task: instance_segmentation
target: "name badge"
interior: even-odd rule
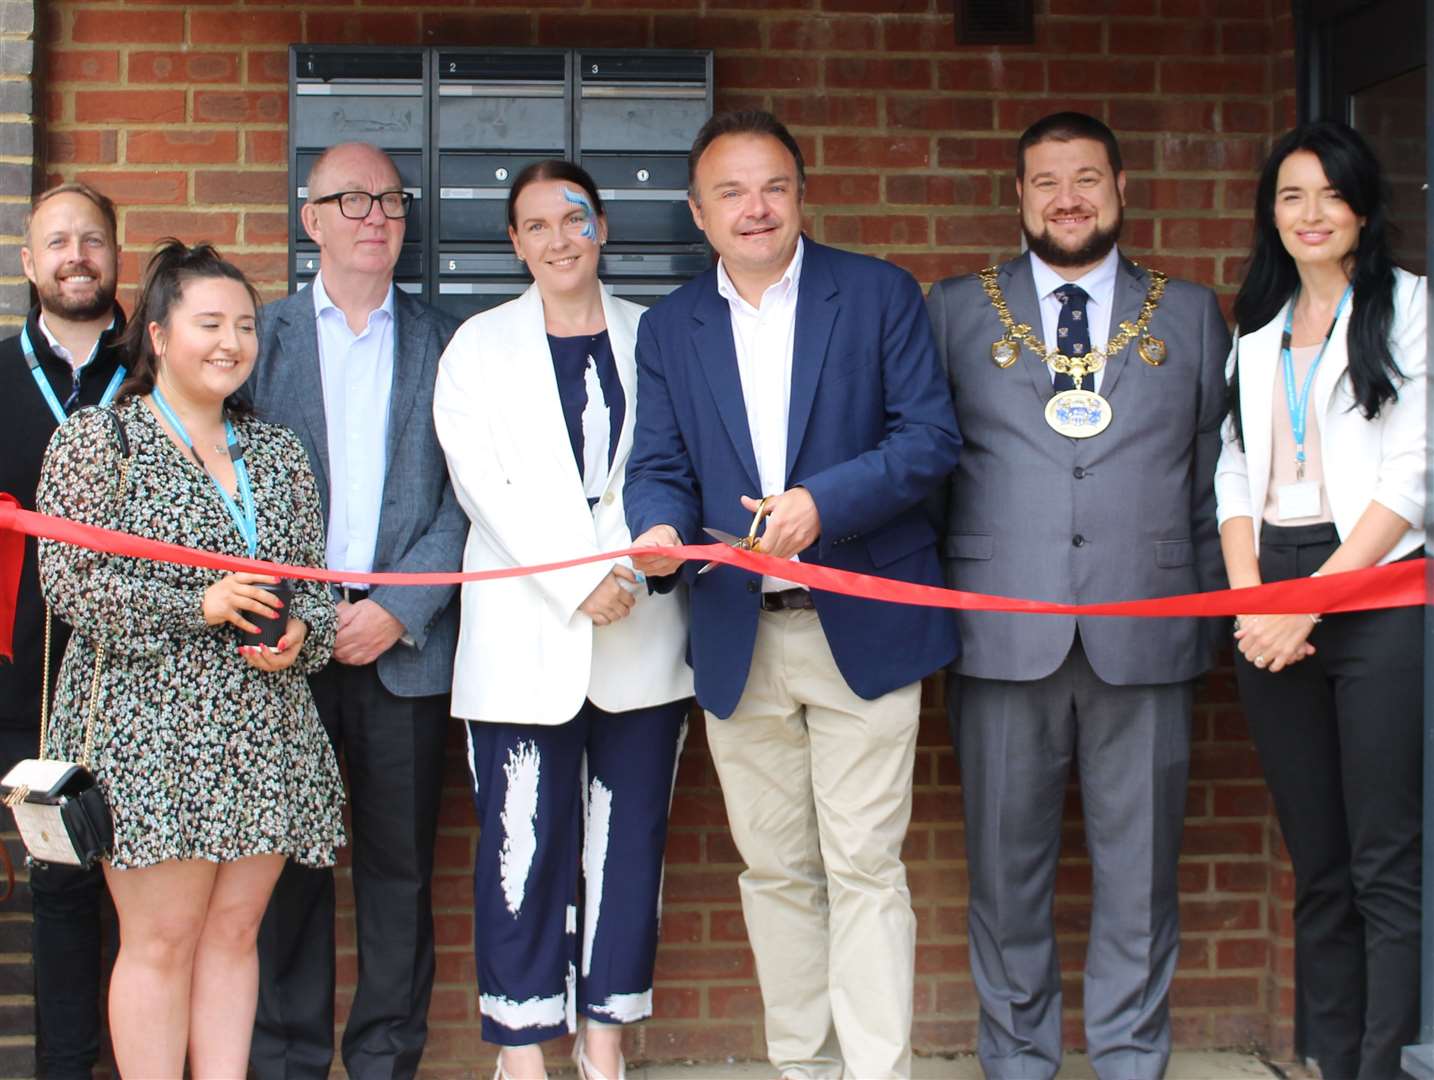
[[[1278,517],[1280,521],[1287,521],[1320,516],[1321,510],[1321,489],[1318,483],[1311,481],[1304,481],[1296,483],[1281,485],[1276,491]]]

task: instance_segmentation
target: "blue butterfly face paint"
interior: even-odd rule
[[[597,243],[597,233],[596,226],[597,216],[592,203],[584,192],[575,192],[565,186],[562,190],[567,203],[582,207],[586,216],[584,224],[578,235],[591,242]]]

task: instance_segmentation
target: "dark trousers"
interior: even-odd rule
[[[351,856],[358,948],[358,984],[342,1041],[342,1058],[349,1076],[362,1079],[415,1076],[423,1050],[434,971],[431,873],[442,782],[443,748],[449,707],[446,695],[402,699],[382,686],[374,664],[355,667],[332,663],[310,679],[319,714],[346,767],[352,831]],[[251,1058],[254,1074],[263,1080],[328,1076],[333,1053],[335,967],[334,880],[332,871],[307,868],[289,862],[279,880],[259,934],[260,990]]]
[[[560,726],[469,722],[468,731],[480,840],[475,869],[475,941],[484,1040],[504,1046],[528,1045],[574,1031],[577,1013],[608,1023],[631,1023],[651,1016],[654,959],[657,946],[668,813],[689,700],[613,714],[586,703],[575,718]],[[579,902],[579,863],[584,886]]]
[[[1256,668],[1236,652],[1236,672],[1250,727],[1273,798],[1295,874],[1296,1000],[1296,1050],[1317,1060],[1325,1080],[1386,1080],[1400,1075],[1400,1048],[1418,1035],[1422,781],[1422,608],[1328,615],[1309,635],[1316,654],[1275,675]],[[1266,583],[1305,576],[1316,570],[1340,542],[1333,526],[1265,527],[1261,534],[1260,569]]]
[[[89,870],[58,864],[36,863],[29,870],[33,917],[33,949],[36,1016],[36,1073],[43,1078],[89,1078],[99,1056],[101,1027],[100,994],[102,965],[101,944],[102,873],[98,866]],[[37,732],[0,729],[0,776],[18,761],[37,755]]]

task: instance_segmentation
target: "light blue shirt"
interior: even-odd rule
[[[372,572],[385,477],[387,438],[394,359],[394,294],[392,284],[382,306],[370,313],[366,327],[356,336],[349,328],[343,312],[328,298],[320,275],[311,285],[315,306],[327,433],[330,490],[326,554],[328,568],[363,573]]]
[[[1109,341],[1119,257],[1118,247],[1113,247],[1100,264],[1072,284],[1077,285],[1087,293],[1086,319],[1091,347],[1103,350]],[[1030,256],[1035,289],[1040,304],[1043,338],[1048,348],[1054,347],[1057,337],[1057,329],[1062,305],[1054,292],[1068,282],[1032,252]],[[1094,374],[1095,390],[1099,391],[1105,373],[1103,368]]]

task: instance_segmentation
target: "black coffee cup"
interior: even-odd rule
[[[246,618],[253,624],[259,627],[259,632],[255,633],[240,630],[242,644],[253,646],[265,646],[274,650],[283,636],[287,625],[289,614],[288,608],[292,599],[293,591],[292,583],[286,579],[281,579],[277,584],[255,583],[254,587],[269,592],[280,600],[284,606],[275,611],[276,618],[270,619],[261,614],[246,612]]]

